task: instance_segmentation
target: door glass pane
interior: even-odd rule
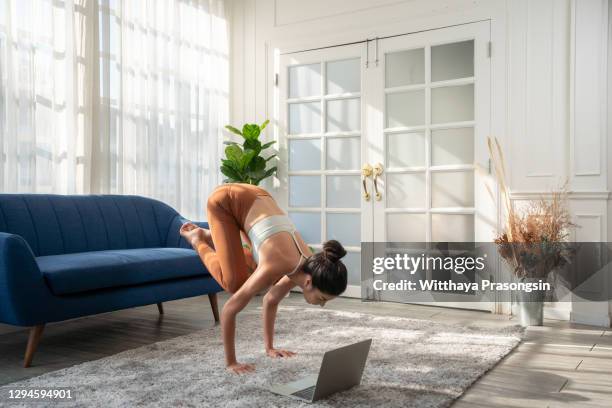
[[[386,107],[387,113],[386,128],[424,125],[425,121],[425,98],[424,90],[394,93],[386,95]]]
[[[360,182],[361,180],[359,176],[354,176],[343,175],[339,176],[327,176],[326,193],[327,207],[334,208],[359,208],[361,196],[360,193]]]
[[[425,242],[426,238],[426,214],[400,214],[389,213],[387,216],[386,228],[387,226],[387,241],[392,242]]]
[[[333,61],[326,64],[327,83],[326,94],[335,94],[353,92],[360,92],[360,59],[350,59],[349,60]]]
[[[431,81],[440,81],[453,79],[470,77],[474,76],[474,40],[460,42],[435,46],[431,47]]]
[[[474,215],[454,214],[432,214],[432,241],[437,242],[473,242],[475,238],[474,233]]]
[[[457,129],[448,129],[432,130],[431,134],[432,138],[432,165],[436,166],[440,165],[473,164],[474,160],[474,143],[473,128],[459,128]]]
[[[360,98],[332,100],[327,102],[327,132],[356,131],[360,129]]]
[[[289,170],[293,171],[310,170],[320,170],[321,164],[321,139],[315,139],[289,140]]]
[[[313,244],[317,245],[321,243],[321,214],[318,212],[313,213],[299,212],[289,212],[288,214],[295,226],[297,230],[305,241],[309,244]]]
[[[339,241],[344,246],[360,246],[361,242],[360,221],[360,213],[327,213],[327,235],[326,240],[334,239]]]
[[[425,197],[425,173],[388,174],[386,178],[386,189],[387,197],[386,206],[389,208],[423,208],[426,206]]]
[[[296,66],[289,67],[289,98],[300,98],[321,95],[321,65],[317,63],[313,64]]]
[[[432,207],[472,207],[474,204],[474,175],[472,171],[464,171],[462,172],[433,172],[431,175],[431,181]]]
[[[289,104],[289,134],[314,133],[321,133],[321,106],[320,102],[309,102],[307,103],[301,103]]]
[[[420,133],[401,133],[397,134],[388,134],[386,150],[387,156],[387,168],[402,167],[425,166],[425,157],[426,151],[424,134]]]
[[[385,54],[385,87],[387,88],[416,84],[421,84],[425,82],[424,67],[424,49],[416,49]]]
[[[289,205],[293,207],[321,207],[321,180],[320,176],[289,176]]]
[[[331,170],[357,170],[360,168],[361,158],[360,150],[361,146],[359,137],[343,138],[327,138],[327,148],[326,169]]]
[[[442,123],[474,120],[474,84],[468,84],[468,85],[434,88],[431,91],[431,111],[432,123]]]
[[[347,269],[348,281],[348,285],[360,285],[361,281],[361,254],[356,252],[348,252],[346,256],[340,260],[345,264]]]

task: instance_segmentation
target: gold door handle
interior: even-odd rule
[[[370,194],[367,189],[366,180],[367,178],[372,176],[373,170],[371,165],[366,163],[362,168],[362,174],[363,196],[366,202],[370,200]]]
[[[382,199],[382,194],[379,192],[377,184],[378,177],[382,175],[383,173],[383,167],[381,163],[376,163],[378,164],[375,164],[372,170],[373,172],[373,176],[374,188],[376,196],[376,200],[379,201]]]

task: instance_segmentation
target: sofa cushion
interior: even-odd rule
[[[142,284],[172,279],[207,275],[208,273],[197,254],[192,249],[174,248],[148,248],[142,249],[111,250],[36,257],[40,269],[48,285],[53,293],[57,295],[64,295],[102,289]]]

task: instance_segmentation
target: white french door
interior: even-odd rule
[[[279,199],[307,243],[317,250],[325,240],[335,239],[341,242],[349,254],[343,259],[349,272],[346,296],[360,297],[361,242],[372,234],[371,220],[372,209],[369,203],[363,201],[360,192],[362,158],[366,155],[367,144],[362,136],[364,96],[362,92],[365,50],[362,44],[292,54],[281,57],[281,72],[279,76],[280,102],[280,165],[281,193]]]
[[[360,242],[461,242],[490,241],[495,227],[496,205],[486,193],[484,177],[488,177],[488,160],[486,141],[490,126],[490,105],[489,22],[480,22],[350,45],[282,55],[279,74],[279,132],[281,156],[281,201],[306,240],[315,247],[327,239],[337,239],[348,248],[349,288],[347,296],[360,296]],[[457,305],[489,309],[490,305]]]
[[[490,97],[489,22],[480,22],[385,39],[378,43],[379,66],[367,73],[367,83],[369,163],[379,174],[375,181],[379,195],[373,201],[373,241],[378,242],[407,242],[411,243],[448,242],[490,242],[495,228],[495,202],[487,195],[488,157],[486,140],[490,127]],[[491,303],[478,301],[481,293],[453,294],[432,292],[430,301],[458,307],[491,310]],[[466,278],[451,271],[420,270],[418,278],[461,281]],[[379,298],[386,300],[402,300],[403,292],[381,292]],[[390,254],[374,254],[381,257]]]

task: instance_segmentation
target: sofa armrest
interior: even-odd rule
[[[51,295],[37,264],[33,253],[28,244],[21,236],[0,232],[0,321],[6,323],[17,325],[30,325],[40,313],[40,309]]]

